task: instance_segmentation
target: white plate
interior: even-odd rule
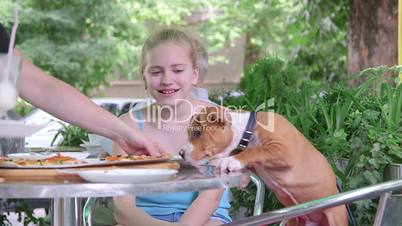
[[[39,130],[44,127],[44,125],[26,124],[22,121],[4,120],[0,120],[0,137],[15,138],[19,138],[29,136],[33,134]]]
[[[86,151],[92,152],[96,151],[99,152],[103,150],[102,146],[100,145],[95,145],[85,144],[81,144],[80,147],[85,148]]]
[[[105,150],[101,147],[103,146],[97,145],[81,144],[80,147],[85,148],[83,149],[87,150],[85,151],[90,153],[90,157],[99,157],[99,155]]]
[[[32,147],[26,148],[27,152],[64,152],[81,152],[85,150],[84,148],[80,147],[59,146],[58,146],[52,146],[48,147]]]
[[[12,159],[19,159],[38,160],[44,159],[55,156],[58,154],[55,152],[27,152],[23,153],[18,153],[8,154],[7,156]],[[66,156],[67,156],[82,160],[88,157],[91,154],[88,152],[62,152],[61,155]]]
[[[178,171],[173,169],[113,169],[109,170],[99,170],[79,171],[77,172],[79,176],[86,180],[90,182],[107,183],[140,183],[159,182],[168,180],[174,176]]]

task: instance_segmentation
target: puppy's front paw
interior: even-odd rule
[[[230,172],[239,170],[243,168],[245,168],[244,167],[239,160],[238,160],[232,156],[231,157],[227,157],[219,159],[217,163],[217,167],[222,171],[220,172]]]

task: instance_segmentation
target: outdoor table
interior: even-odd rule
[[[248,182],[250,175],[248,171],[235,172],[228,174],[222,174],[208,170],[198,170],[192,167],[185,167],[180,169],[176,177],[164,182],[157,182],[137,184],[129,183],[93,183],[82,181],[71,180],[51,181],[6,181],[0,184],[0,198],[52,198],[52,225],[59,226],[78,226],[82,225],[82,207],[83,199],[87,197],[108,197],[141,194],[172,192],[197,191],[208,189],[225,188],[238,187]]]

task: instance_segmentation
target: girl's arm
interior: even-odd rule
[[[178,225],[180,224],[175,224],[159,220],[152,217],[144,211],[136,206],[135,200],[135,196],[119,196],[113,198],[114,210],[114,215],[116,220],[120,225],[129,226],[167,226]],[[128,155],[115,143],[113,143],[113,155]],[[135,125],[127,114],[124,114],[121,119],[128,125],[132,127]],[[183,223],[179,225],[184,225]]]
[[[218,208],[224,189],[215,189],[213,190],[208,190],[200,192],[198,196],[184,214],[180,220],[180,222],[186,224],[190,226],[201,226],[207,223],[209,219],[216,210]]]

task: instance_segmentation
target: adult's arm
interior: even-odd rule
[[[112,114],[101,108],[91,101],[85,96],[66,83],[46,74],[40,69],[27,60],[23,60],[19,83],[19,93],[21,97],[32,104],[57,117],[69,123],[77,125],[90,131],[112,139],[122,147],[128,154],[136,150],[145,150],[154,156],[162,152],[155,146],[142,134],[126,125],[124,122]],[[22,57],[22,55],[18,50],[14,50],[15,55]]]
[[[118,196],[113,198],[114,214],[116,220],[118,225],[131,226],[162,226],[188,226],[187,224],[181,223],[173,223],[157,219],[151,216],[142,209],[137,207],[136,208],[135,197],[131,196]]]
[[[117,143],[128,153],[139,150],[146,151],[153,155],[156,155],[162,152],[159,148],[155,146],[142,134],[128,126],[119,119],[110,113],[104,110],[91,101],[85,96],[69,85],[57,79],[46,74],[40,69],[27,60],[23,60],[19,83],[19,90],[20,96],[32,104],[61,119],[67,122],[77,125],[90,131],[104,136],[113,140]],[[0,24],[0,53],[8,53],[9,38],[8,34],[2,24]],[[14,55],[23,58],[21,53],[15,48]]]

